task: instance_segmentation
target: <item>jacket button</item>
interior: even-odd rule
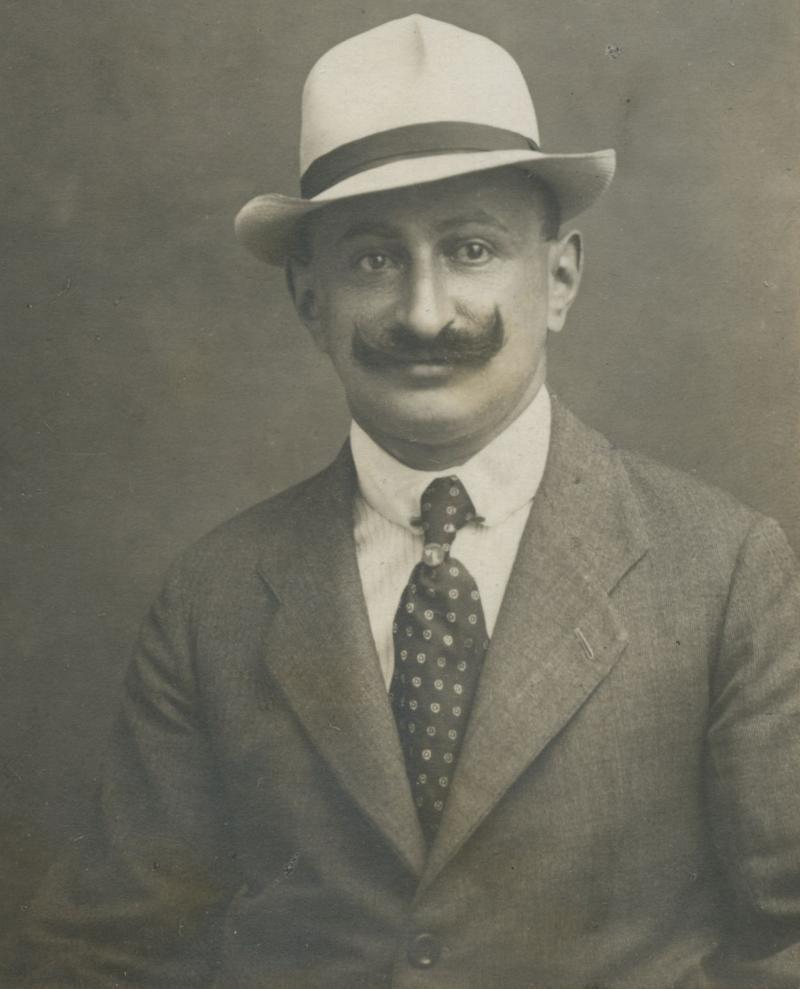
[[[439,942],[432,934],[423,932],[416,935],[410,940],[407,951],[408,962],[414,967],[420,969],[429,969],[438,961],[441,951],[441,947]]]

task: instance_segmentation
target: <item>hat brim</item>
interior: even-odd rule
[[[524,168],[539,177],[552,189],[558,200],[562,221],[575,216],[590,206],[609,187],[615,171],[615,151],[608,149],[589,153],[551,154],[529,150],[448,153],[434,156],[407,158],[379,165],[343,180],[311,199],[294,198],[278,194],[260,195],[247,202],[235,218],[235,229],[239,241],[264,262],[274,265],[284,265],[295,225],[301,218],[334,202],[505,166]]]

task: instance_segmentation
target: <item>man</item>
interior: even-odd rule
[[[550,397],[545,387],[547,335],[560,331],[580,287],[581,235],[563,224],[597,198],[613,176],[613,152],[560,156],[541,151],[531,98],[512,58],[487,39],[414,15],[382,26],[333,48],[312,70],[304,95],[301,199],[262,196],[243,207],[236,224],[243,242],[268,262],[284,265],[298,314],[341,378],[354,421],[349,442],[329,469],[215,530],[178,563],[144,628],[110,750],[98,826],[52,874],[29,931],[35,986],[334,987],[793,987],[800,984],[800,721],[798,577],[778,526],[697,483],[639,457],[616,451]]]

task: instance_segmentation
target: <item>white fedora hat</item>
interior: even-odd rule
[[[284,264],[293,228],[300,218],[335,201],[508,165],[522,167],[540,177],[557,196],[562,220],[575,215],[590,205],[609,186],[616,166],[613,149],[580,154],[552,154],[541,151],[534,105],[520,68],[506,51],[487,38],[417,14],[386,23],[343,42],[324,54],[311,69],[304,88],[300,152],[301,198],[273,194],[261,195],[247,202],[236,217],[236,235],[254,254],[271,264]]]

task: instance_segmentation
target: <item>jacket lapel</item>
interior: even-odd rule
[[[440,829],[428,859],[421,886],[426,888],[521,774],[577,712],[616,663],[628,639],[608,597],[613,587],[646,551],[643,529],[624,468],[617,462],[606,441],[584,427],[555,401],[553,429],[546,471],[530,515],[488,651],[462,751]]]
[[[348,446],[332,466],[293,492],[292,501],[284,506],[279,527],[273,526],[269,547],[262,557],[260,572],[280,604],[266,641],[265,662],[309,736],[358,806],[387,838],[414,875],[421,875],[427,851],[408,783],[402,752],[371,632],[359,575],[353,537],[353,501],[356,481]]]

